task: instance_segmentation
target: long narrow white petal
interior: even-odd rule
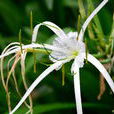
[[[2,53],[3,53],[11,46],[15,45],[19,45],[19,43],[18,42],[14,42],[12,43],[11,43],[5,47],[5,48]]]
[[[22,46],[22,49],[35,48],[44,48],[52,50],[59,51],[60,49],[51,45],[45,44],[44,45],[38,44],[33,43],[33,44],[26,45]],[[12,50],[8,51],[9,52],[3,53],[1,56],[0,54],[0,59],[7,56],[11,54],[13,54],[17,52],[21,49],[20,46],[16,47],[15,45],[14,49],[12,46]],[[15,48],[16,48],[16,49],[15,50]]]
[[[93,18],[102,8],[108,1],[109,0],[103,0],[99,6],[95,9],[87,19],[83,25],[79,34],[79,40],[83,40],[83,36],[86,29],[88,25]]]
[[[9,113],[12,114],[22,105],[22,104],[30,94],[37,85],[50,73],[55,69],[61,65],[67,62],[69,60],[65,60],[63,61],[59,61],[55,63],[49,67],[39,76],[38,77],[31,85],[26,92],[22,98],[16,106],[12,111],[12,112]]]
[[[114,83],[109,74],[104,67],[95,57],[90,54],[88,54],[88,61],[94,65],[102,74],[108,83],[114,94]]]
[[[23,46],[23,49],[32,48],[44,48],[55,51],[61,51],[60,48],[53,46],[54,45],[45,44],[41,45],[43,44],[37,44],[33,43],[25,46]]]
[[[51,29],[58,37],[62,38],[66,38],[67,37],[63,30],[59,27],[53,23],[51,22],[46,21],[44,22],[39,24],[35,26],[34,30],[33,31],[32,41],[33,43],[37,41],[36,40],[38,32],[40,26],[43,25]]]
[[[72,68],[72,70],[74,73],[74,84],[75,96],[76,102],[77,114],[82,114],[83,113],[82,108],[81,96],[80,85],[80,79],[79,72],[79,68],[76,62],[74,60],[74,66],[73,64],[74,68]]]
[[[5,47],[1,54],[2,55],[9,52],[14,49],[19,47],[19,43],[18,42],[15,42],[11,43]],[[14,46],[13,47],[13,45],[14,45]],[[12,47],[11,48],[11,46],[12,46]]]

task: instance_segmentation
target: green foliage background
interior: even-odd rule
[[[93,9],[88,7],[91,7],[89,0],[83,0],[84,5],[86,12],[87,16],[80,19],[79,27],[77,27],[79,11],[79,6],[77,0],[0,0],[0,51],[2,51],[8,44],[12,42],[19,41],[18,34],[20,27],[22,30],[22,42],[25,44],[31,43],[30,20],[30,11],[34,12],[33,13],[33,26],[44,21],[51,21],[58,25],[59,27],[64,29],[67,32],[72,30],[74,31],[80,29],[80,28],[87,17]],[[61,75],[62,75],[61,71],[55,71],[52,73],[36,87],[32,94],[34,94],[33,98],[34,110],[34,114],[71,114],[69,113],[76,114],[75,104],[74,91],[72,75],[70,73],[70,69],[71,63],[65,64],[65,75],[66,77],[65,86],[62,86],[61,81]],[[114,95],[109,94],[111,93],[109,86],[108,85],[105,92],[100,101],[96,100],[99,93],[99,74],[98,70],[94,68],[91,64],[87,63],[81,71],[81,89],[83,102],[83,106],[84,114],[111,114],[114,107]],[[96,30],[90,32],[96,34],[96,31],[100,31],[99,34],[104,34],[104,38],[106,42],[112,29],[113,18],[114,6],[113,8],[114,1],[110,0],[110,2],[99,12],[98,16],[99,22],[94,20],[90,23],[97,23]],[[33,54],[28,54],[26,61],[26,76],[27,82],[29,86],[37,77],[40,74],[48,67],[43,63],[47,64],[51,63],[48,58],[48,56],[40,55],[42,54],[37,54],[37,71],[35,74],[33,71],[34,60],[33,59]],[[55,35],[49,30],[45,27],[41,27],[40,31],[38,35],[39,40],[37,41],[40,42],[51,43]],[[0,82],[0,114],[8,113],[6,98],[6,94],[2,85],[1,79]],[[9,86],[10,86],[11,98],[12,107],[14,107],[20,99],[17,94],[15,90],[13,81],[11,79]],[[16,70],[16,74],[18,81],[19,89],[23,95],[25,91],[23,87],[22,80],[20,72],[20,63],[17,64]],[[91,53],[97,53],[98,51],[96,48],[99,43],[94,41],[88,42],[88,47]],[[14,114],[24,114],[27,110],[24,105]],[[96,7],[101,1],[97,0],[92,0],[93,7]],[[85,38],[89,39],[88,38],[88,34],[86,30]],[[4,72],[7,72],[7,68],[4,67]],[[5,66],[7,65],[7,58],[4,65]]]

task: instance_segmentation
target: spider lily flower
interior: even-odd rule
[[[55,47],[51,49],[53,50],[52,51],[49,57],[52,62],[53,60],[54,64],[49,67],[34,81],[26,92],[25,94],[20,101],[12,111],[10,114],[13,114],[21,105],[30,94],[37,85],[50,73],[54,70],[56,69],[59,70],[63,64],[64,64],[72,60],[74,60],[74,61],[71,67],[71,72],[73,73],[74,77],[74,82],[75,96],[76,102],[77,114],[81,114],[83,113],[82,110],[81,96],[80,87],[80,81],[79,70],[84,64],[84,59],[86,59],[85,44],[81,40],[77,40],[78,34],[77,32],[71,32],[67,34],[66,34],[59,28],[60,29],[56,29],[59,33],[57,32],[55,33],[59,36],[53,41],[52,47]],[[95,57],[90,54],[88,54],[88,58],[87,56],[88,61],[96,67],[103,75],[113,92],[114,94],[114,82],[112,80],[110,76],[104,67]],[[47,27],[47,25],[49,26],[55,29],[56,28],[58,26],[50,22],[44,22]],[[35,27],[34,31],[37,31],[33,34],[37,34],[37,32],[39,25]],[[38,36],[37,35],[33,35],[33,40],[34,38],[34,36]],[[60,33],[64,33],[62,34],[60,34]],[[63,37],[64,35],[65,37],[65,38]],[[36,29],[37,27],[37,30]]]
[[[25,50],[31,48],[43,48],[45,47],[47,49],[52,50],[50,57],[49,55],[50,60],[54,62],[54,64],[53,64],[44,71],[31,85],[26,92],[22,98],[16,106],[10,113],[11,114],[13,114],[22,104],[30,94],[37,85],[50,73],[54,70],[56,69],[59,70],[63,64],[64,64],[72,60],[74,60],[74,61],[71,67],[71,72],[73,73],[74,77],[74,82],[75,96],[76,102],[77,114],[81,114],[83,113],[82,108],[81,98],[80,85],[80,78],[79,74],[80,74],[79,70],[84,64],[84,59],[86,59],[85,46],[84,42],[83,41],[83,36],[88,24],[91,20],[96,14],[108,1],[109,0],[104,0],[93,12],[90,16],[85,22],[79,34],[79,37],[77,32],[71,32],[67,34],[64,33],[58,26],[53,23],[49,22],[44,22],[40,24],[39,24],[35,27],[33,32],[32,43],[28,45],[22,46],[22,49]],[[58,37],[54,40],[53,45],[44,44],[44,45],[34,43],[36,42],[36,41],[38,30],[41,25],[44,25],[51,29]],[[95,57],[90,54],[88,54],[88,58],[87,56],[88,61],[96,67],[103,75],[113,92],[114,94],[114,83],[112,80],[110,76],[104,67]],[[0,58],[4,57],[17,52],[21,50],[20,47],[16,47],[16,49],[13,49],[1,55]],[[80,40],[77,40],[77,36],[78,38]],[[25,58],[24,59],[25,61]]]

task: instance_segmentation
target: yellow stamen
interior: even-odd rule
[[[22,52],[22,32],[20,28],[19,35],[19,39],[21,50],[21,54]]]
[[[65,68],[63,64],[62,69],[62,86],[66,85],[65,84]]]

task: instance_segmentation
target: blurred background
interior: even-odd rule
[[[18,34],[20,29],[22,30],[22,44],[31,44],[30,14],[31,10],[32,12],[33,22],[33,26],[40,23],[44,21],[50,21],[56,24],[61,28],[67,33],[70,31],[79,31],[84,22],[88,16],[93,10],[103,0],[0,0],[0,51],[2,52],[7,45],[12,42],[19,42]],[[65,69],[65,84],[66,85],[62,86],[62,70],[52,72],[49,76],[38,85],[32,93],[33,105],[34,114],[64,114],[62,113],[69,114],[76,114],[74,92],[73,81],[73,77],[70,72],[71,62],[64,65]],[[103,82],[107,88],[100,99],[97,98],[100,92],[100,84],[102,83],[100,79],[100,75],[97,69],[92,66],[91,64],[87,63],[81,71],[81,89],[83,105],[84,114],[112,114],[112,110],[114,110],[114,96],[111,91],[107,83]],[[103,52],[108,44],[110,44],[110,37],[114,38],[111,34],[114,29],[113,23],[114,23],[113,17],[114,9],[114,0],[110,0],[107,4],[98,14],[95,18],[90,24],[85,34],[85,39],[87,39],[88,49],[92,54],[98,54],[99,51]],[[32,83],[38,76],[40,74],[48,67],[51,62],[47,56],[40,54],[36,54],[36,59],[37,63],[36,66],[37,70],[35,74],[34,69],[34,57],[32,53],[28,53],[26,61],[26,81],[29,88]],[[38,36],[39,40],[36,42],[41,43],[51,43],[56,36],[50,30],[45,27],[41,27]],[[0,80],[0,114],[7,114],[8,112],[7,100],[5,91],[3,87],[1,79]],[[17,94],[14,82],[11,76],[9,83],[9,88],[11,100],[11,104],[12,110],[20,99],[19,95]],[[17,81],[20,92],[22,96],[25,92],[24,86],[22,82],[21,70],[20,65],[19,61],[16,67],[15,72]],[[23,104],[21,107],[15,114],[24,114],[28,109]],[[4,78],[6,79],[8,71],[7,68],[8,59],[5,59],[4,66]],[[111,76],[114,77],[114,67],[111,65]],[[108,56],[99,59],[107,60]],[[105,66],[110,65],[110,61],[105,64]],[[9,66],[11,67],[14,61],[12,61]],[[107,55],[110,55],[110,51],[108,51]],[[29,104],[29,100],[25,101]],[[112,53],[111,57],[114,55]],[[107,70],[110,68],[108,66]]]

